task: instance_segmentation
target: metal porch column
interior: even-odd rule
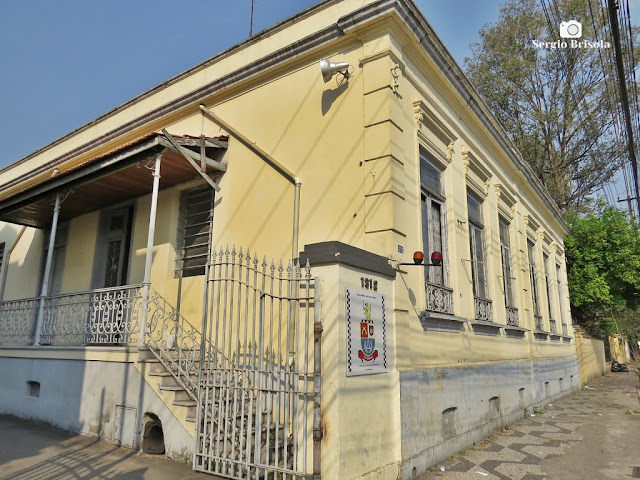
[[[148,313],[149,299],[151,280],[151,271],[153,252],[152,252],[154,240],[157,209],[158,192],[159,186],[161,159],[162,153],[156,155],[155,164],[153,185],[148,234],[145,262],[142,298],[142,305],[143,309],[141,317],[139,346],[144,346],[145,342]]]
[[[40,345],[40,336],[44,314],[44,310],[45,298],[48,292],[49,284],[49,278],[54,249],[61,199],[61,194],[57,192],[55,201],[50,236],[48,249],[40,296],[38,314],[36,322],[34,345]]]

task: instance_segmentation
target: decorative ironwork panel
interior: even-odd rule
[[[316,451],[314,447],[320,445],[321,437],[314,437],[314,431],[321,432],[319,350],[314,349],[321,335],[320,317],[316,315],[314,293],[319,286],[311,277],[310,266],[302,267],[290,263],[286,266],[229,248],[213,253],[207,274],[207,323],[204,360],[201,379],[197,428],[198,443],[194,460],[194,469],[233,479],[311,479]]]
[[[199,330],[192,325],[154,289],[150,288],[146,335],[145,342],[147,346],[181,385],[193,400],[197,400],[198,394],[198,378],[200,366],[200,355],[201,335]]]
[[[40,343],[54,345],[72,345],[95,344],[105,345],[122,344],[131,344],[137,342],[139,331],[139,320],[142,303],[141,289],[139,285],[90,290],[90,291],[50,296],[45,298],[40,336]]]
[[[426,310],[440,313],[453,314],[453,290],[444,286],[435,284],[426,281]]]
[[[552,319],[550,319],[550,332],[553,333],[557,333],[557,327],[556,320]]]
[[[33,344],[35,336],[35,328],[40,298],[24,299],[0,302],[0,345],[29,345]]]
[[[534,315],[535,323],[535,329],[538,331],[543,332],[544,330],[542,316],[538,315]]]
[[[492,321],[492,300],[476,297],[474,298],[475,304],[475,319],[482,321]]]
[[[506,307],[507,321],[507,325],[514,326],[519,326],[519,318],[518,309],[513,307]]]
[[[563,323],[562,326],[562,333],[564,336],[568,336],[568,328],[567,324]]]

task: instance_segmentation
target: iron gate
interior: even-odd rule
[[[318,279],[311,279],[310,266],[276,264],[234,249],[214,250],[207,268],[207,286],[204,297],[203,335],[198,403],[196,446],[193,469],[235,479],[292,479],[319,478],[320,452],[320,367],[321,323]]]

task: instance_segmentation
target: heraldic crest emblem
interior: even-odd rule
[[[375,338],[374,323],[371,317],[371,303],[365,303],[363,309],[365,316],[364,320],[361,320],[360,325],[360,332],[362,349],[358,351],[358,357],[363,361],[368,362],[374,360],[378,357],[378,350],[375,350]]]

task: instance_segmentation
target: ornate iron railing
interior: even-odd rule
[[[92,345],[135,344],[138,340],[142,302],[141,285],[132,285],[50,296],[45,298],[40,336],[40,343],[48,345]]]
[[[150,288],[145,344],[176,379],[193,400],[197,400],[198,392],[198,382],[201,336],[200,331],[192,325],[154,289]]]
[[[428,282],[425,282],[426,286],[426,310],[440,313],[453,314],[453,289]]]
[[[538,315],[534,315],[535,323],[535,327],[536,331],[543,332],[544,330],[542,316]]]
[[[137,342],[138,338],[142,296],[140,284],[50,296],[44,298],[42,323],[40,329],[40,345],[130,344]],[[41,298],[32,298],[0,302],[0,345],[30,345],[34,343],[36,324]]]
[[[553,333],[557,333],[557,327],[556,320],[552,319],[550,319],[550,332]]]
[[[568,336],[568,328],[567,324],[563,323],[562,326],[562,333],[564,336]]]
[[[507,321],[507,325],[512,326],[519,326],[519,318],[518,309],[514,307],[506,307]]]
[[[475,319],[482,321],[492,321],[492,300],[476,297],[474,297],[475,309]]]
[[[34,341],[35,327],[40,298],[30,298],[0,302],[0,345],[31,345]]]

